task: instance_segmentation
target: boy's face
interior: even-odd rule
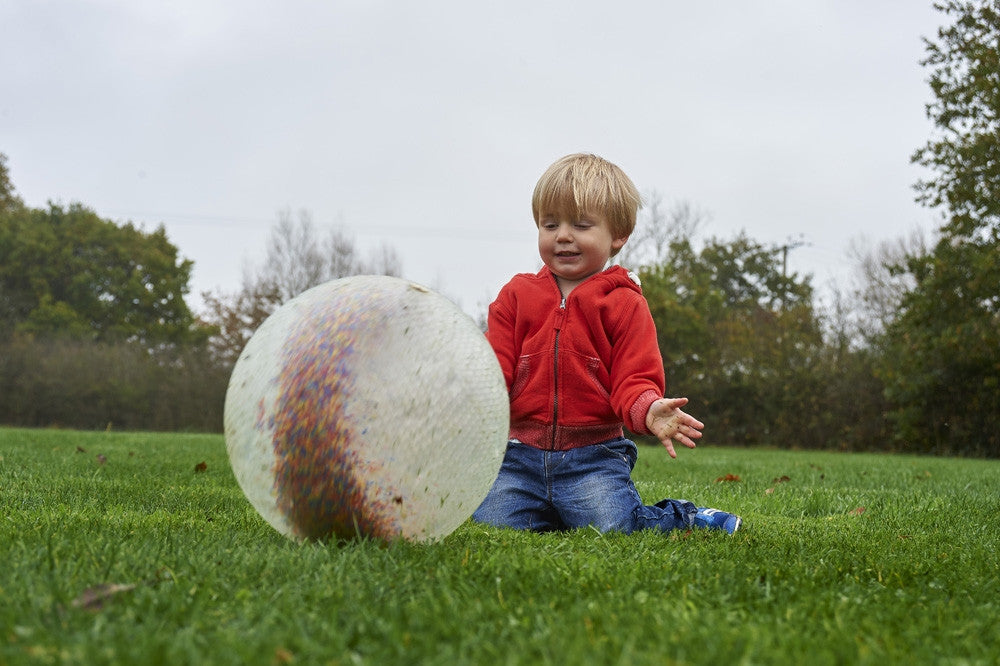
[[[544,213],[539,217],[538,232],[538,249],[543,262],[558,279],[564,294],[584,280],[602,270],[613,253],[623,247],[628,237],[615,238],[605,217],[594,213],[584,214],[578,219],[571,219],[568,215],[557,213]]]

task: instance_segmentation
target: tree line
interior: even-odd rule
[[[350,237],[334,230],[321,239],[308,214],[283,212],[271,232],[264,262],[246,270],[241,287],[232,293],[218,291],[203,294],[205,312],[193,313],[186,301],[192,265],[168,239],[162,224],[150,232],[131,223],[117,224],[80,204],[26,207],[11,184],[5,156],[0,153],[0,423],[19,426],[209,431],[221,431],[225,393],[236,358],[254,331],[280,305],[305,289],[332,279],[360,273],[400,274],[400,260],[392,248],[384,245],[365,261]]]
[[[918,233],[854,252],[855,284],[837,290],[833,303],[820,306],[809,276],[786,271],[787,247],[760,243],[742,232],[731,238],[700,237],[700,214],[685,202],[667,205],[653,193],[632,239],[617,260],[637,271],[657,325],[670,394],[689,396],[692,411],[709,424],[707,438],[719,444],[1000,456],[1000,51],[1000,15],[992,3],[951,1],[935,5],[951,22],[924,43],[933,99],[926,110],[935,127],[934,136],[910,158],[932,175],[916,184],[918,200],[940,215],[940,224],[929,239]],[[203,294],[204,311],[193,314],[186,302],[191,265],[169,241],[162,226],[149,231],[131,224],[115,224],[80,204],[28,208],[17,195],[0,154],[0,422],[10,425],[220,431],[225,390],[235,359],[253,331],[276,307],[304,289],[334,278],[360,273],[401,274],[401,262],[390,245],[364,259],[350,237],[335,230],[322,235],[306,212],[279,214],[262,263],[246,270],[239,290]]]

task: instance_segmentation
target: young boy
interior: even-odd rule
[[[496,353],[508,385],[511,411],[510,439],[497,480],[472,518],[482,523],[539,531],[570,529],[591,525],[601,531],[671,530],[697,527],[721,529],[733,534],[742,525],[739,516],[713,509],[699,508],[687,501],[667,499],[652,506],[643,505],[630,476],[637,457],[636,445],[624,437],[623,426],[636,433],[655,435],[675,459],[673,440],[693,449],[704,425],[681,410],[687,398],[663,398],[665,378],[653,320],[635,275],[616,265],[605,270],[606,263],[623,247],[634,228],[641,197],[631,180],[615,165],[594,155],[576,154],[559,159],[542,176],[534,191],[532,205],[538,232],[538,248],[544,267],[536,274],[517,274],[489,307],[487,336]]]

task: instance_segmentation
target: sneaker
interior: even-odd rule
[[[694,527],[710,529],[720,529],[732,534],[739,530],[742,524],[742,520],[739,516],[719,510],[710,508],[698,507],[694,522]]]

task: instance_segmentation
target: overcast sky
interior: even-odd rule
[[[742,229],[765,244],[802,238],[808,244],[789,253],[790,268],[813,274],[816,286],[846,278],[851,239],[882,240],[933,227],[935,214],[914,204],[912,185],[921,174],[908,157],[931,136],[923,106],[930,100],[921,36],[932,37],[944,18],[927,0],[564,1],[336,1],[186,0],[173,2],[0,0],[0,152],[7,154],[13,184],[28,205],[81,202],[108,219],[165,227],[172,242],[195,264],[191,292],[238,289],[245,264],[260,261],[279,210],[308,210],[318,227],[343,227],[366,252],[384,242],[398,250],[406,277],[438,289],[475,315],[513,274],[539,268],[529,196],[539,175],[554,159],[575,151],[595,152],[622,166],[644,193],[658,191],[666,203],[686,201],[709,217],[703,234],[729,238]]]

